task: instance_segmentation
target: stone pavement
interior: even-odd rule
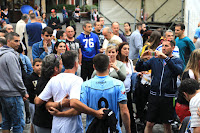
[[[162,125],[158,124],[156,125],[155,125],[153,129],[153,133],[163,133],[164,132],[163,127]],[[81,22],[76,24],[76,26],[77,32],[76,37],[83,31],[82,28],[82,24],[87,20],[82,20]],[[84,129],[85,128],[86,122],[86,115],[84,114],[82,114],[82,120]],[[24,133],[30,133],[30,124],[26,124],[25,128]],[[62,31],[63,29],[65,31],[66,26],[64,24],[62,27]],[[123,125],[122,129],[122,133],[125,133],[125,130]],[[12,24],[15,30],[16,24],[17,23],[12,23]],[[0,129],[0,133],[2,132]],[[109,25],[108,25],[109,27],[111,26]]]

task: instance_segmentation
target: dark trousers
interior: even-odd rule
[[[93,65],[93,61],[82,61],[81,70],[81,76],[84,81],[86,81],[87,77],[89,81],[89,79],[90,79],[92,74],[94,70]]]
[[[133,100],[131,96],[132,93],[131,90],[127,93],[127,100],[128,98],[127,105],[129,110],[131,123],[131,133],[136,133],[136,126],[135,122],[133,109],[132,102]]]

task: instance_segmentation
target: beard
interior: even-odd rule
[[[147,30],[143,30],[143,29],[139,32],[142,34]]]

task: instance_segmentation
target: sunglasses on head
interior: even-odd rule
[[[66,40],[57,39],[59,40],[56,41],[61,42],[62,42],[66,43]]]

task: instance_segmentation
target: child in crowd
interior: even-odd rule
[[[38,58],[35,58],[33,62],[33,72],[27,79],[25,83],[25,85],[27,89],[29,96],[29,106],[30,112],[31,122],[32,124],[33,120],[35,109],[34,99],[36,95],[36,88],[37,82],[41,75],[41,69],[42,63],[42,59]],[[33,126],[31,123],[31,133],[33,133]]]

